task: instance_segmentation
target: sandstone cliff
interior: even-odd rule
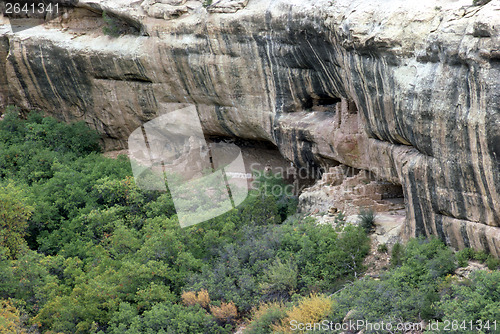
[[[81,0],[76,9],[45,25],[13,33],[5,23],[0,28],[0,103],[44,110],[64,120],[84,120],[106,135],[106,148],[123,148],[130,133],[143,123],[180,105],[195,104],[207,134],[273,142],[285,157],[299,166],[334,166],[342,164],[373,172],[378,178],[403,186],[407,215],[405,229],[407,235],[434,234],[456,247],[470,246],[500,255],[500,0],[494,0],[482,6],[472,6],[471,0],[418,1],[386,0],[377,1],[355,0],[220,0],[207,7],[198,1],[150,0],[143,1]],[[122,34],[118,37],[104,36],[102,28],[113,28]],[[107,12],[112,21],[103,20],[102,11]]]

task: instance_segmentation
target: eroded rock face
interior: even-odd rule
[[[500,1],[494,0],[483,6],[471,6],[470,0],[448,1],[422,1],[416,2],[389,0],[378,2],[360,0],[224,1],[238,10],[233,13],[209,13],[199,1],[154,1],[82,0],[75,12],[47,25],[13,34],[5,24],[0,29],[0,88],[0,103],[14,103],[27,109],[38,108],[65,120],[84,120],[106,135],[105,144],[108,149],[123,148],[130,133],[143,123],[182,105],[196,105],[206,134],[269,141],[277,145],[282,154],[297,166],[326,167],[342,164],[369,171],[386,181],[402,185],[407,209],[406,235],[434,234],[456,247],[470,246],[500,255]],[[115,39],[102,34],[102,28],[110,23],[102,20],[103,9],[113,17],[124,35]],[[146,10],[154,6],[183,7],[172,16],[152,15]]]

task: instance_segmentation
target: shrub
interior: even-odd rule
[[[302,299],[297,306],[292,307],[286,314],[286,318],[282,319],[280,324],[272,326],[273,330],[280,333],[293,333],[292,329],[290,325],[292,321],[296,321],[298,323],[318,323],[325,319],[332,310],[334,304],[333,300],[325,296],[311,294],[310,296]]]
[[[216,306],[212,305],[210,307],[210,311],[213,316],[217,319],[218,323],[223,325],[227,324],[231,324],[235,321],[238,316],[238,312],[236,307],[234,303],[232,302],[227,303],[223,302],[222,302],[220,306]]]
[[[254,334],[268,334],[272,333],[273,326],[277,326],[280,322],[286,315],[286,307],[281,303],[275,302],[267,303],[261,304],[257,307],[252,310],[251,320],[245,329],[243,333]]]
[[[119,25],[116,20],[109,16],[106,12],[107,11],[103,11],[102,14],[102,18],[105,24],[102,29],[103,33],[112,37],[118,37],[120,34],[120,30]]]
[[[452,251],[441,241],[435,237],[431,237],[430,239],[420,238],[413,239],[408,242],[403,253],[402,266],[396,269],[391,278],[400,279],[411,286],[416,286],[423,282],[434,282],[437,278],[446,276],[446,274],[453,273],[456,268],[456,263]]]
[[[383,243],[385,244],[379,244],[377,248],[377,251],[380,253],[386,253],[388,252],[388,248],[387,244]]]
[[[30,113],[27,120],[21,120],[13,113],[0,123],[0,177],[14,179],[23,189],[27,187],[27,203],[36,203],[31,216],[26,218],[29,235],[20,229],[21,238],[26,237],[32,250],[27,249],[15,260],[7,259],[8,248],[0,246],[0,298],[16,298],[42,332],[87,333],[227,333],[239,314],[249,311],[263,299],[291,299],[294,292],[307,296],[312,291],[323,292],[332,291],[361,273],[363,260],[369,249],[369,239],[363,229],[342,222],[337,229],[329,225],[319,226],[312,219],[286,219],[296,206],[296,197],[285,191],[285,184],[278,178],[267,178],[243,205],[209,221],[184,229],[179,226],[170,194],[144,191],[132,181],[130,164],[126,158],[107,159],[98,154],[98,137],[82,123],[78,126],[61,123],[36,113]],[[285,315],[285,308],[271,306],[255,323],[267,323],[257,326],[267,331]]]
[[[335,225],[340,227],[341,228],[345,225],[346,221],[345,220],[346,218],[344,213],[342,212],[340,212],[335,216],[334,221]]]
[[[490,255],[483,251],[476,251],[470,248],[465,248],[455,253],[455,257],[457,260],[459,267],[467,267],[469,259],[473,259],[479,261],[486,264],[491,271],[497,269],[500,264],[500,260],[495,258],[491,255]]]
[[[202,289],[198,294],[197,298],[198,304],[204,308],[208,308],[208,307],[210,303],[210,298],[208,293],[207,290]]]
[[[398,242],[394,244],[392,249],[391,252],[391,258],[390,263],[391,261],[391,266],[395,267],[396,266],[400,265],[402,261],[403,250],[403,246]]]
[[[192,291],[186,291],[188,292],[183,292],[181,297],[182,299],[183,304],[186,306],[192,306],[197,304],[197,299],[196,292]]]
[[[184,292],[183,293],[181,297],[184,305],[188,306],[199,305],[203,308],[208,309],[208,307],[210,303],[210,298],[208,293],[207,290],[202,289],[197,293],[192,291]]]
[[[276,218],[275,223],[282,223],[288,216],[295,213],[298,205],[298,199],[290,189],[291,185],[285,183],[281,175],[269,175],[262,172],[256,175],[252,185],[257,189],[251,190],[247,199],[242,207],[243,208],[248,207],[256,212],[262,212],[259,210],[264,210],[271,211]],[[244,211],[240,213],[244,214]]]
[[[305,221],[284,224],[280,248],[290,253],[294,257],[298,270],[298,290],[302,293],[333,291],[344,282],[358,276],[364,270],[363,260],[370,250],[370,240],[363,229],[349,224],[340,233],[329,224],[317,225],[315,221]]]
[[[108,332],[112,334],[165,333],[187,334],[196,333],[230,333],[230,328],[224,328],[217,325],[214,317],[199,307],[185,307],[181,305],[168,303],[161,303],[156,305],[149,311],[144,312],[142,315],[138,315],[134,306],[128,303],[121,303],[118,311],[113,315]]]
[[[473,259],[478,261],[482,263],[483,263],[487,260],[488,256],[488,254],[484,251],[473,251],[473,256],[472,254]]]
[[[487,266],[489,270],[494,270],[499,269],[500,265],[500,259],[498,259],[494,257],[491,255],[489,255],[486,261]]]
[[[372,322],[393,322],[401,320],[417,322],[423,319],[432,319],[436,314],[435,303],[439,300],[438,287],[446,275],[452,273],[456,267],[452,251],[436,238],[427,239],[411,239],[404,248],[399,244],[394,245],[392,260],[399,259],[391,270],[383,275],[380,281],[366,279],[358,280],[335,296],[338,306],[336,312],[332,313],[331,318],[340,322],[349,310],[356,310],[356,320],[362,319]]]
[[[4,186],[0,185],[0,247],[6,247],[9,251],[10,258],[16,258],[21,251],[26,246],[26,242],[24,238],[28,225],[28,220],[32,214],[34,208],[26,204],[27,201],[21,189],[11,184]]]
[[[465,267],[467,266],[470,259],[473,258],[474,251],[470,248],[464,248],[456,253],[455,256],[457,260],[459,268],[460,267]]]
[[[20,112],[18,108],[13,106],[8,106],[5,111],[3,119],[0,123],[0,142],[3,142],[9,144],[21,143],[23,141],[25,134],[25,130],[24,121],[19,118]]]
[[[19,334],[26,334],[29,332],[23,327],[23,323],[22,318],[20,311],[9,301],[4,300],[0,300],[0,334],[10,334],[14,333]]]
[[[80,156],[88,154],[92,152],[100,152],[99,140],[100,136],[95,130],[91,130],[85,123],[79,122],[68,124],[60,122],[52,117],[39,117],[39,113],[32,112],[28,120],[24,121],[25,131],[25,140],[34,143],[39,143],[44,145],[44,147],[52,149],[57,152],[73,152]]]
[[[290,220],[279,225],[257,226],[248,226],[241,228],[236,236],[219,245],[213,250],[201,272],[189,276],[185,289],[192,290],[207,289],[212,300],[232,300],[241,312],[248,312],[259,301],[288,299],[294,290],[301,294],[332,291],[344,283],[360,274],[363,269],[363,261],[370,248],[368,237],[362,228],[348,224],[340,234],[330,225],[318,225],[313,221],[308,220],[294,221]],[[206,230],[205,235],[213,235]]]
[[[296,265],[292,260],[288,259],[283,262],[278,258],[277,258],[265,273],[265,276],[261,285],[262,292],[265,294],[265,298],[271,300],[288,300],[297,289],[297,282],[298,270]]]
[[[149,310],[155,305],[162,302],[174,302],[177,300],[177,296],[174,293],[170,292],[170,287],[163,284],[161,282],[157,283],[153,281],[148,285],[143,288],[137,288],[135,295],[134,301],[138,310]]]
[[[202,273],[194,273],[188,277],[188,283],[185,289],[195,290],[206,289],[209,293],[212,300],[232,300],[237,306],[239,310],[248,311],[260,300],[261,296],[259,285],[259,277],[267,269],[270,260],[275,258],[276,254],[276,245],[279,241],[278,237],[276,232],[267,231],[260,227],[248,229],[243,229],[248,232],[245,239],[241,240],[238,246],[232,243],[221,241],[217,248],[213,250],[213,255],[207,259],[207,264],[202,269]],[[259,230],[261,234],[257,233]]]
[[[369,233],[374,230],[375,226],[375,215],[373,210],[369,209],[361,209],[359,213],[359,222],[361,227],[368,233]]]
[[[488,320],[491,327],[487,328],[483,327],[482,333],[498,333],[498,328],[493,328],[492,320],[500,319],[500,271],[489,272],[480,270],[471,273],[469,281],[465,281],[462,283],[451,285],[451,291],[445,294],[436,305],[443,320],[450,320],[459,319],[460,324],[463,320],[467,323],[471,322],[477,325],[481,320],[484,325]],[[470,329],[463,329],[459,328],[453,333],[470,333]]]

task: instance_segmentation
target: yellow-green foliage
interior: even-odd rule
[[[310,296],[301,300],[298,305],[292,308],[287,312],[287,316],[283,319],[279,325],[272,326],[274,331],[280,333],[295,333],[291,329],[290,325],[291,321],[295,321],[298,323],[318,323],[327,318],[333,307],[333,300],[323,295],[319,295],[311,294]]]
[[[0,334],[9,334],[14,333],[23,334],[28,332],[22,328],[20,317],[20,312],[8,301],[4,300],[0,300]]]
[[[28,220],[32,213],[33,208],[25,204],[25,201],[20,190],[11,184],[4,186],[0,186],[0,247],[6,247],[9,251],[9,256],[12,258],[16,258],[20,250],[25,246],[25,242],[24,238],[28,224]]]
[[[272,327],[279,325],[279,321],[286,316],[287,307],[282,303],[274,302],[268,303],[263,303],[258,306],[252,309],[251,320],[249,324],[245,327],[244,333],[253,334],[265,334],[272,333]]]

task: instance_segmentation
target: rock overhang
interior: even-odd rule
[[[499,145],[500,115],[499,2],[492,1],[483,6],[472,6],[471,1],[423,1],[416,3],[392,0],[375,3],[364,1],[274,1],[252,0],[233,13],[210,13],[200,3],[176,18],[153,18],[138,1],[82,1],[79,8],[93,12],[88,15],[101,24],[91,29],[70,19],[16,34],[2,31],[2,65],[7,75],[0,83],[1,103],[15,103],[27,109],[39,108],[66,120],[84,120],[105,134],[107,148],[122,147],[129,133],[142,123],[172,109],[179,103],[195,105],[205,130],[210,134],[269,141],[277,145],[282,154],[297,165],[311,163],[327,165],[340,163],[374,172],[381,178],[402,185],[407,203],[407,235],[434,234],[456,247],[472,246],[499,255],[500,189]],[[102,11],[140,28],[138,33],[113,38],[102,34]],[[356,113],[342,112],[341,103],[355,103]]]

